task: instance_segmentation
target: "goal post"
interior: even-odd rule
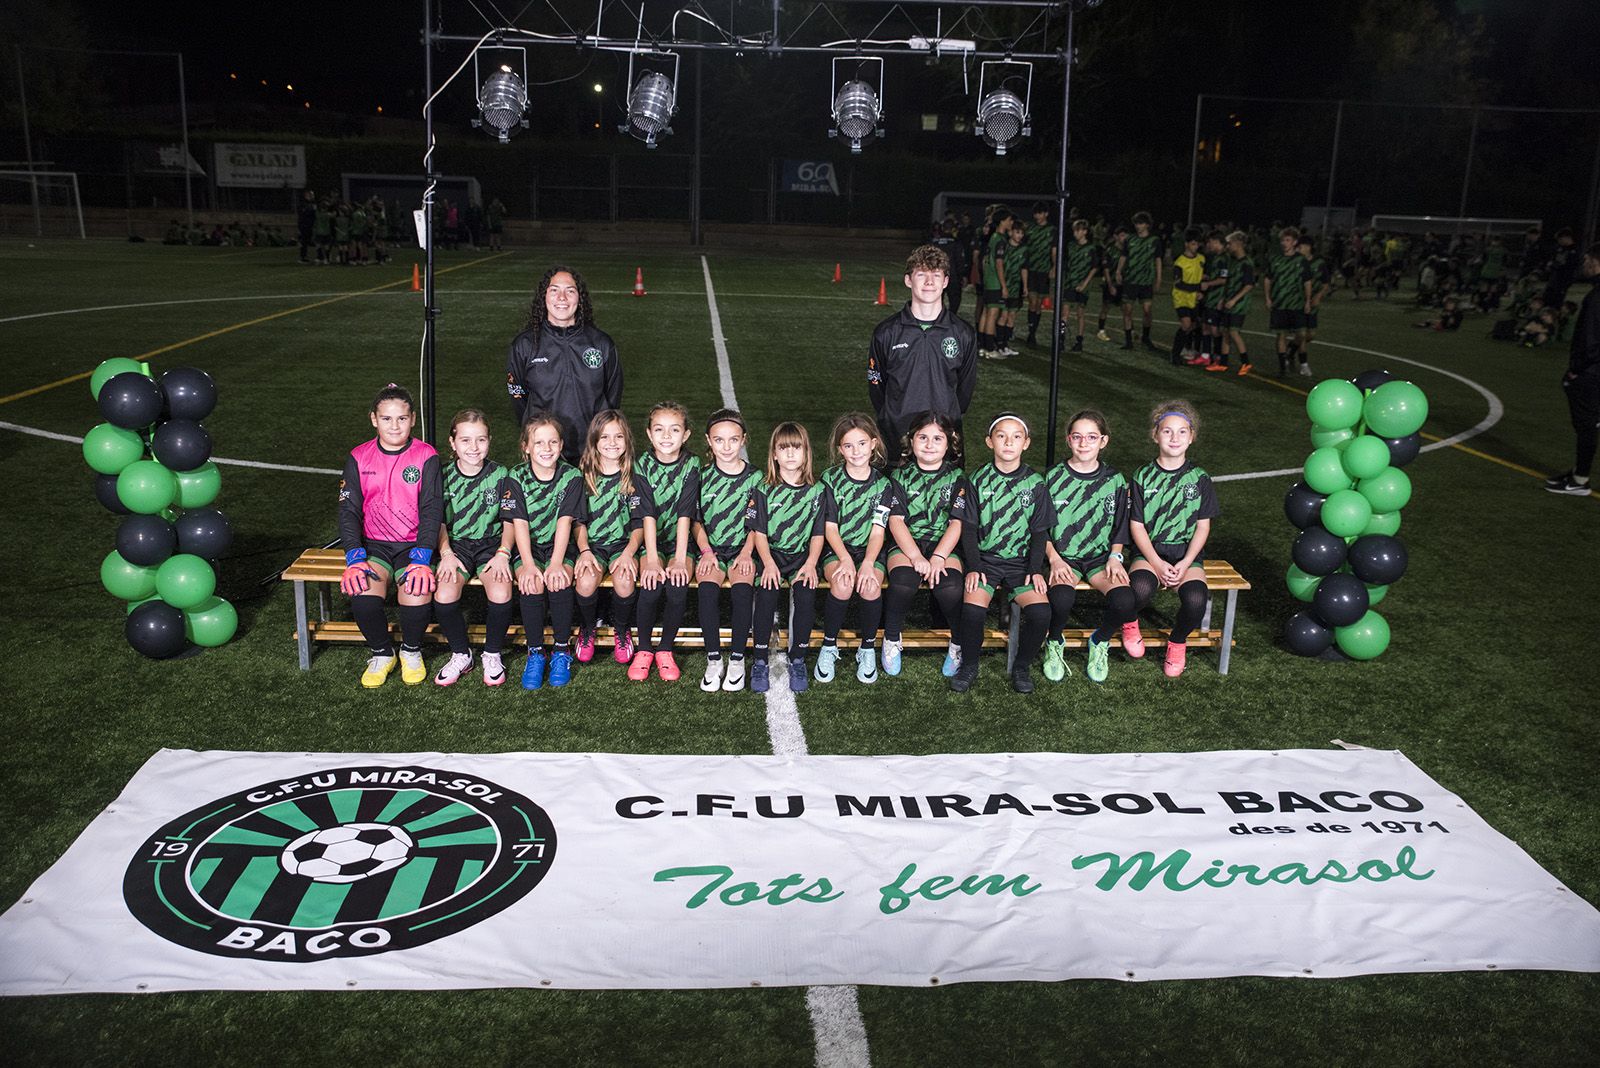
[[[1542,220],[1534,218],[1497,218],[1450,216],[1375,214],[1370,217],[1370,228],[1382,232],[1397,232],[1413,234],[1432,233],[1451,236],[1480,236],[1486,239],[1492,236],[1524,235],[1529,227],[1542,226]]]
[[[30,233],[36,236],[74,236],[86,240],[86,233],[77,172],[48,170],[0,169],[0,233]]]

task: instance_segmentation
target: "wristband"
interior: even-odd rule
[[[947,554],[934,554],[928,559],[948,559]]]
[[[1112,552],[1108,554],[1108,558],[1121,563],[1124,559],[1124,554],[1120,552]]]
[[[503,555],[509,558],[513,555],[511,551],[508,547],[502,546],[496,549],[496,555]]]
[[[368,558],[367,550],[363,547],[351,549],[346,551],[345,556],[347,567],[352,566],[358,563],[365,562]]]
[[[432,549],[417,546],[410,549],[408,553],[408,559],[411,563],[427,566],[431,564],[433,553]]]

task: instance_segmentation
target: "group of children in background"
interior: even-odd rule
[[[379,687],[398,666],[407,685],[426,680],[421,644],[431,615],[449,642],[450,653],[434,682],[453,686],[474,661],[460,598],[471,578],[481,578],[487,601],[481,670],[487,686],[506,681],[505,642],[516,602],[528,640],[522,687],[563,686],[595,655],[599,592],[609,576],[614,658],[634,681],[679,679],[675,644],[694,585],[706,658],[702,690],[769,690],[771,642],[782,589],[790,589],[786,683],[793,692],[835,679],[840,639],[852,601],[857,610],[856,680],[865,684],[902,673],[905,621],[918,590],[930,590],[932,618],[950,631],[942,672],[958,693],[975,684],[989,607],[996,596],[1013,600],[1021,625],[1009,678],[1017,691],[1031,693],[1034,660],[1052,683],[1069,675],[1063,634],[1081,581],[1105,597],[1105,609],[1087,644],[1087,676],[1103,683],[1114,636],[1130,659],[1145,654],[1137,617],[1159,589],[1175,590],[1179,602],[1162,667],[1171,678],[1184,671],[1187,637],[1200,623],[1209,599],[1202,562],[1217,504],[1209,477],[1187,457],[1200,419],[1188,401],[1164,401],[1152,410],[1149,431],[1158,455],[1129,479],[1101,459],[1111,435],[1104,415],[1086,408],[1066,422],[1068,458],[1040,474],[1022,461],[1032,435],[1022,415],[1000,412],[985,428],[988,461],[964,471],[958,427],[941,414],[913,418],[897,469],[884,470],[885,446],[873,418],[853,411],[837,419],[829,439],[832,465],[821,471],[805,426],[785,421],[772,429],[764,470],[746,460],[749,428],[739,411],[720,408],[705,422],[706,460],[690,454],[690,415],[679,403],[659,403],[646,414],[647,447],[637,450],[627,416],[613,408],[593,416],[577,467],[564,462],[561,422],[547,412],[530,413],[519,430],[517,466],[507,469],[489,459],[490,431],[483,412],[466,408],[451,419],[449,461],[411,436],[415,409],[407,391],[391,384],[379,393],[369,412],[377,436],[351,452],[340,488],[340,533],[347,564],[340,583],[371,652],[361,683]],[[392,644],[383,599],[396,587],[402,636],[398,656]],[[818,595],[825,583],[821,648],[808,666]]]

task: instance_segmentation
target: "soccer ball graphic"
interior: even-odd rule
[[[280,854],[280,864],[287,873],[306,877],[324,883],[350,883],[400,867],[409,860],[415,844],[411,836],[399,826],[374,823],[353,823],[312,831],[292,841]]]

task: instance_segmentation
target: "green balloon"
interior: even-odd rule
[[[1364,408],[1364,416],[1368,429],[1382,438],[1406,437],[1418,431],[1426,420],[1429,409],[1427,398],[1421,389],[1412,383],[1399,379],[1382,384],[1367,397]]]
[[[1310,432],[1310,440],[1315,448],[1332,447],[1341,449],[1345,448],[1355,437],[1354,431],[1349,428],[1329,429],[1313,426]]]
[[[192,554],[177,554],[170,557],[156,569],[156,591],[164,601],[176,608],[187,610],[195,608],[213,596],[217,578],[208,561]]]
[[[1382,513],[1374,512],[1362,534],[1383,534],[1393,536],[1399,531],[1401,524],[1401,515],[1398,511]]]
[[[220,491],[220,472],[215,463],[209,461],[191,471],[177,473],[177,502],[181,508],[188,510],[204,507],[212,503]]]
[[[1341,652],[1355,660],[1369,660],[1377,657],[1387,648],[1391,637],[1390,628],[1386,620],[1376,612],[1369,610],[1363,617],[1353,624],[1335,629],[1335,641]]]
[[[1314,597],[1315,591],[1321,580],[1321,576],[1314,576],[1305,572],[1296,565],[1291,563],[1286,574],[1286,584],[1292,595],[1297,599],[1304,602],[1311,602]]]
[[[154,515],[171,505],[179,492],[178,480],[170,470],[153,460],[137,460],[124,468],[117,477],[117,495],[122,504],[134,513]]]
[[[1367,584],[1367,588],[1369,597],[1369,607],[1377,604],[1381,602],[1387,594],[1389,587],[1388,585],[1379,585]]]
[[[185,632],[190,641],[202,647],[218,647],[230,640],[237,630],[238,620],[237,612],[232,604],[223,598],[212,596],[193,608],[184,612]]]
[[[129,562],[113,549],[102,561],[100,575],[104,588],[115,597],[130,601],[140,601],[151,597],[156,591],[157,568],[139,566]]]
[[[103,360],[90,375],[90,387],[92,397],[97,400],[103,386],[111,378],[122,373],[131,372],[145,374],[145,369],[139,362],[129,358],[117,358]]]
[[[1315,449],[1308,457],[1303,468],[1303,481],[1316,493],[1329,494],[1352,487],[1352,481],[1344,471],[1339,450],[1331,446]]]
[[[1344,489],[1329,495],[1321,508],[1320,521],[1328,531],[1340,537],[1361,536],[1372,515],[1372,507],[1365,496],[1353,489]]]
[[[1369,501],[1375,514],[1397,512],[1409,502],[1412,494],[1412,487],[1409,477],[1402,469],[1390,467],[1382,471],[1377,477],[1361,480],[1356,489]]]
[[[1374,478],[1390,464],[1390,452],[1386,443],[1380,438],[1370,435],[1363,435],[1351,441],[1343,451],[1343,462],[1346,472],[1355,480]]]
[[[116,475],[129,465],[143,457],[145,452],[145,442],[136,432],[117,427],[109,423],[102,423],[91,429],[85,436],[82,447],[84,457],[89,466],[98,473]]]
[[[1346,379],[1328,379],[1316,385],[1307,396],[1306,403],[1307,414],[1313,423],[1324,429],[1340,429],[1353,427],[1362,419],[1363,405],[1363,395],[1361,390]]]

